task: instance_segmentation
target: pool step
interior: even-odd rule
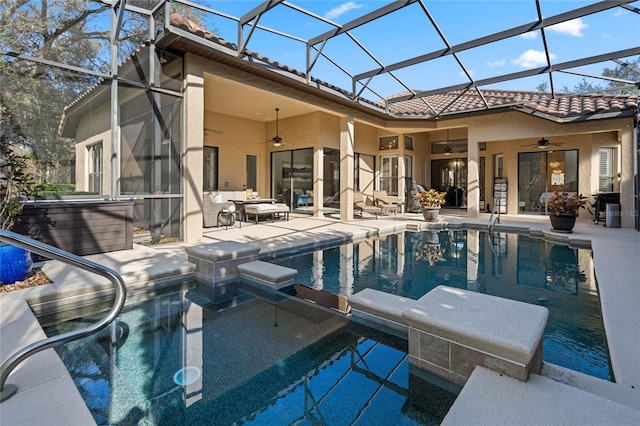
[[[205,292],[200,291],[197,289],[192,289],[187,292],[185,296],[187,299],[210,312],[217,313],[233,308],[256,299],[255,296],[243,291],[236,291],[232,296],[228,296],[223,298],[219,297],[213,297]]]
[[[257,260],[237,265],[239,277],[253,284],[257,284],[266,287],[270,290],[279,290],[293,285],[295,277],[297,277],[298,271],[294,269],[262,261]]]

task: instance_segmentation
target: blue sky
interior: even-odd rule
[[[441,49],[446,45],[418,3],[350,31],[356,42],[345,34],[330,40],[323,51],[348,72],[356,74],[378,68],[378,62],[387,65]],[[415,90],[429,90],[467,82],[467,73],[476,80],[543,66],[546,62],[541,31],[536,31],[462,52],[458,56],[465,70],[452,55],[396,71],[395,75]],[[640,46],[640,14],[619,7],[547,28],[546,37],[552,63],[559,63],[618,50]],[[448,43],[454,45],[537,20],[537,12],[534,0],[463,1],[459,0],[425,0],[424,4],[433,17]],[[304,40],[314,37],[335,28],[329,24],[302,14],[281,4],[260,19],[260,24]],[[304,72],[306,56],[304,43],[257,30],[248,43],[248,49]],[[289,1],[294,4],[335,23],[342,25],[392,2],[388,1]],[[351,91],[351,80],[331,62],[321,57],[311,75]],[[239,18],[262,2],[256,1],[210,1],[200,0],[201,4]],[[544,18],[591,4],[597,1],[573,1],[541,0],[541,11]],[[391,76],[387,74],[375,77],[370,83],[378,95],[387,96],[406,90]],[[215,25],[221,37],[237,43],[237,27],[233,21],[214,16],[206,19],[206,25]],[[548,80],[544,75],[503,83],[486,88],[534,90],[537,85]],[[565,74],[554,74],[554,88],[573,87],[583,78]],[[612,61],[575,70],[598,76],[604,67],[616,67]],[[376,93],[364,92],[365,97],[376,101]],[[357,41],[366,47],[370,55],[359,48]],[[603,80],[594,80],[588,78],[587,82],[604,84]],[[630,4],[640,9],[640,0]]]

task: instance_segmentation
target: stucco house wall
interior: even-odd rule
[[[534,146],[525,147],[544,137],[555,143],[561,143],[557,150],[579,149],[579,192],[590,195],[598,192],[598,149],[611,146],[615,151],[615,172],[621,176],[614,184],[622,190],[622,210],[633,211],[633,118],[624,118],[570,122],[554,121],[513,110],[429,121],[392,119],[382,120],[378,117],[294,89],[189,53],[184,56],[183,143],[183,172],[185,241],[198,241],[202,235],[202,206],[203,146],[217,146],[219,150],[219,189],[237,190],[246,185],[246,154],[255,154],[258,160],[258,184],[256,190],[263,196],[271,195],[271,152],[307,148],[314,148],[314,191],[320,190],[323,177],[319,174],[323,149],[343,149],[345,140],[353,140],[353,152],[373,156],[376,160],[375,170],[368,158],[369,173],[364,184],[369,189],[379,186],[380,157],[384,155],[413,156],[413,170],[408,174],[400,160],[400,176],[411,175],[418,182],[431,187],[431,160],[462,158],[468,161],[467,203],[468,214],[472,216],[485,209],[485,204],[492,204],[493,159],[496,154],[504,155],[504,175],[509,181],[507,214],[518,213],[518,152],[541,152]],[[224,85],[228,81],[293,99],[318,111],[279,119],[278,134],[285,143],[280,147],[273,147],[271,140],[276,134],[275,121],[262,118],[254,120],[213,112],[211,106],[219,101],[216,91],[206,85],[211,81]],[[87,146],[103,141],[104,166],[103,189],[110,185],[111,138],[108,102],[101,107],[89,112],[80,120],[77,131],[77,188],[85,190],[88,186]],[[468,139],[469,152],[451,155],[431,154],[430,141],[445,139],[447,128],[451,140]],[[485,157],[485,199],[480,201],[477,182],[479,157]],[[398,150],[378,150],[379,137],[396,135],[399,139]],[[404,150],[403,135],[414,137],[413,150]],[[622,226],[632,228],[634,223],[633,215],[622,216]],[[486,150],[479,152],[476,145],[480,142],[486,143]],[[345,167],[350,174],[353,168]]]

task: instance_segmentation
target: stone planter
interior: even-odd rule
[[[572,230],[575,225],[576,220],[578,216],[577,214],[565,214],[555,215],[553,214],[549,216],[550,220],[553,230],[561,232],[572,232]]]
[[[31,253],[24,249],[8,244],[2,243],[0,246],[0,284],[12,284],[17,281],[21,281],[27,278],[32,268],[32,260]]]
[[[440,211],[440,207],[423,207],[422,210],[423,216],[426,222],[427,221],[432,222],[437,221],[438,216]]]

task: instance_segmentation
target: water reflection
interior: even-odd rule
[[[438,285],[445,285],[545,306],[551,311],[545,341],[550,338],[549,347],[558,349],[551,356],[545,349],[545,358],[552,362],[602,378],[611,379],[605,333],[602,323],[599,298],[593,272],[591,250],[573,248],[517,234],[497,233],[490,235],[484,232],[471,230],[449,230],[437,232],[404,232],[324,250],[321,255],[316,253],[277,260],[279,264],[297,269],[299,282],[322,290],[349,296],[368,287],[414,299],[419,298]],[[600,360],[585,367],[581,360],[585,358],[583,347]]]

